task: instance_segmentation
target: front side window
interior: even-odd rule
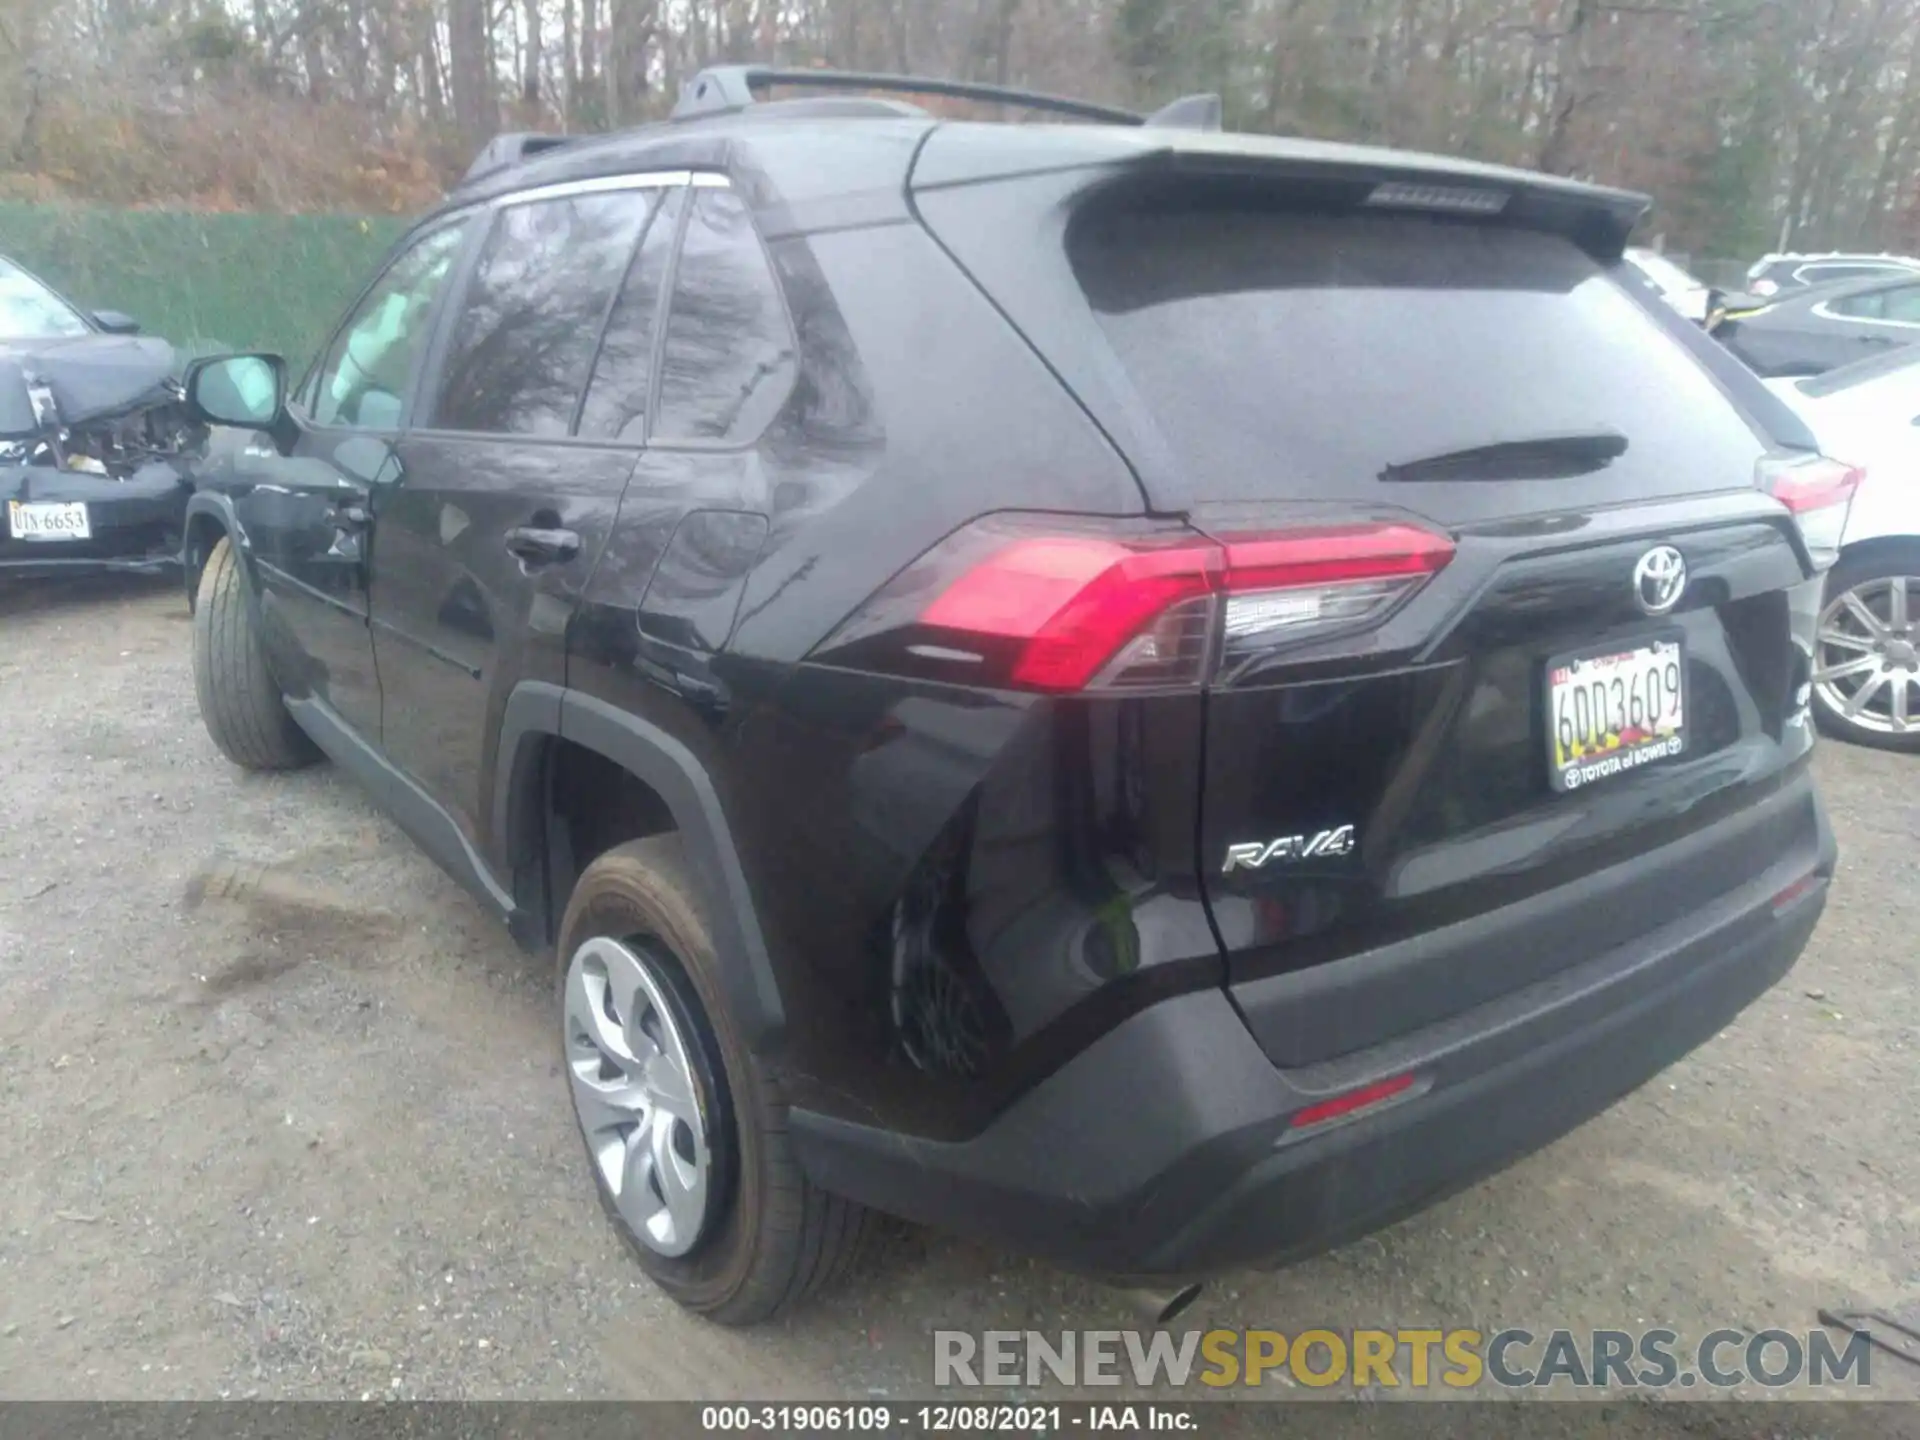
[[[27,273],[0,258],[0,339],[37,339],[77,337],[91,332],[81,315],[46,286]]]
[[[662,351],[656,440],[746,444],[763,432],[791,391],[799,368],[796,347],[778,284],[744,203],[728,188],[697,189],[677,264]]]
[[[355,309],[321,368],[314,391],[313,419],[319,426],[382,430],[397,429],[413,375],[425,348],[433,308],[459,252],[468,222],[464,219],[425,235],[391,265]]]
[[[510,204],[497,213],[455,322],[432,424],[435,428],[483,433],[544,436],[567,435],[593,360],[599,329],[655,201],[655,192],[635,189]]]

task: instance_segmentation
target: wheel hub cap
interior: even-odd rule
[[[645,950],[598,936],[585,942],[570,960],[564,990],[565,1053],[576,1113],[598,1170],[621,1215],[640,1242],[665,1257],[684,1255],[697,1243],[706,1221],[712,1169],[708,1125],[691,1072],[688,1045]]]
[[[1871,732],[1902,736],[1920,732],[1920,635],[1915,624],[1920,615],[1920,577],[1897,576],[1867,580],[1836,597],[1820,616],[1814,689],[1827,708],[1845,721]]]

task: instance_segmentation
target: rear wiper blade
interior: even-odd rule
[[[1573,432],[1494,442],[1386,466],[1378,476],[1383,482],[1431,479],[1504,480],[1569,478],[1598,471],[1626,452],[1629,445],[1627,437],[1609,429],[1590,432]]]

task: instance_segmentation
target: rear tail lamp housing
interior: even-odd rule
[[[814,652],[818,661],[991,686],[1054,693],[1183,689],[1202,685],[1222,663],[1341,629],[1376,623],[1451,560],[1455,549],[1449,537],[1407,522],[1365,521],[1212,537],[1189,529],[1120,522],[1095,527],[1043,516],[993,516],[958,531],[896,577]]]
[[[1853,497],[1864,477],[1863,470],[1824,456],[1811,455],[1791,458],[1769,457],[1760,461],[1759,483],[1794,515],[1815,571],[1827,571],[1838,559]]]

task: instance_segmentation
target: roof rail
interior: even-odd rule
[[[1187,96],[1149,117],[1113,106],[988,84],[903,75],[727,64],[702,70],[685,83],[670,118],[680,120],[745,110],[757,103],[754,91],[774,86],[848,90],[878,90],[1006,104],[1107,123],[1134,125],[1151,124],[1206,129],[1219,129],[1220,100],[1214,96]]]
[[[462,187],[485,175],[517,163],[532,156],[570,143],[580,137],[521,132],[497,135],[483,146],[458,183]]]

